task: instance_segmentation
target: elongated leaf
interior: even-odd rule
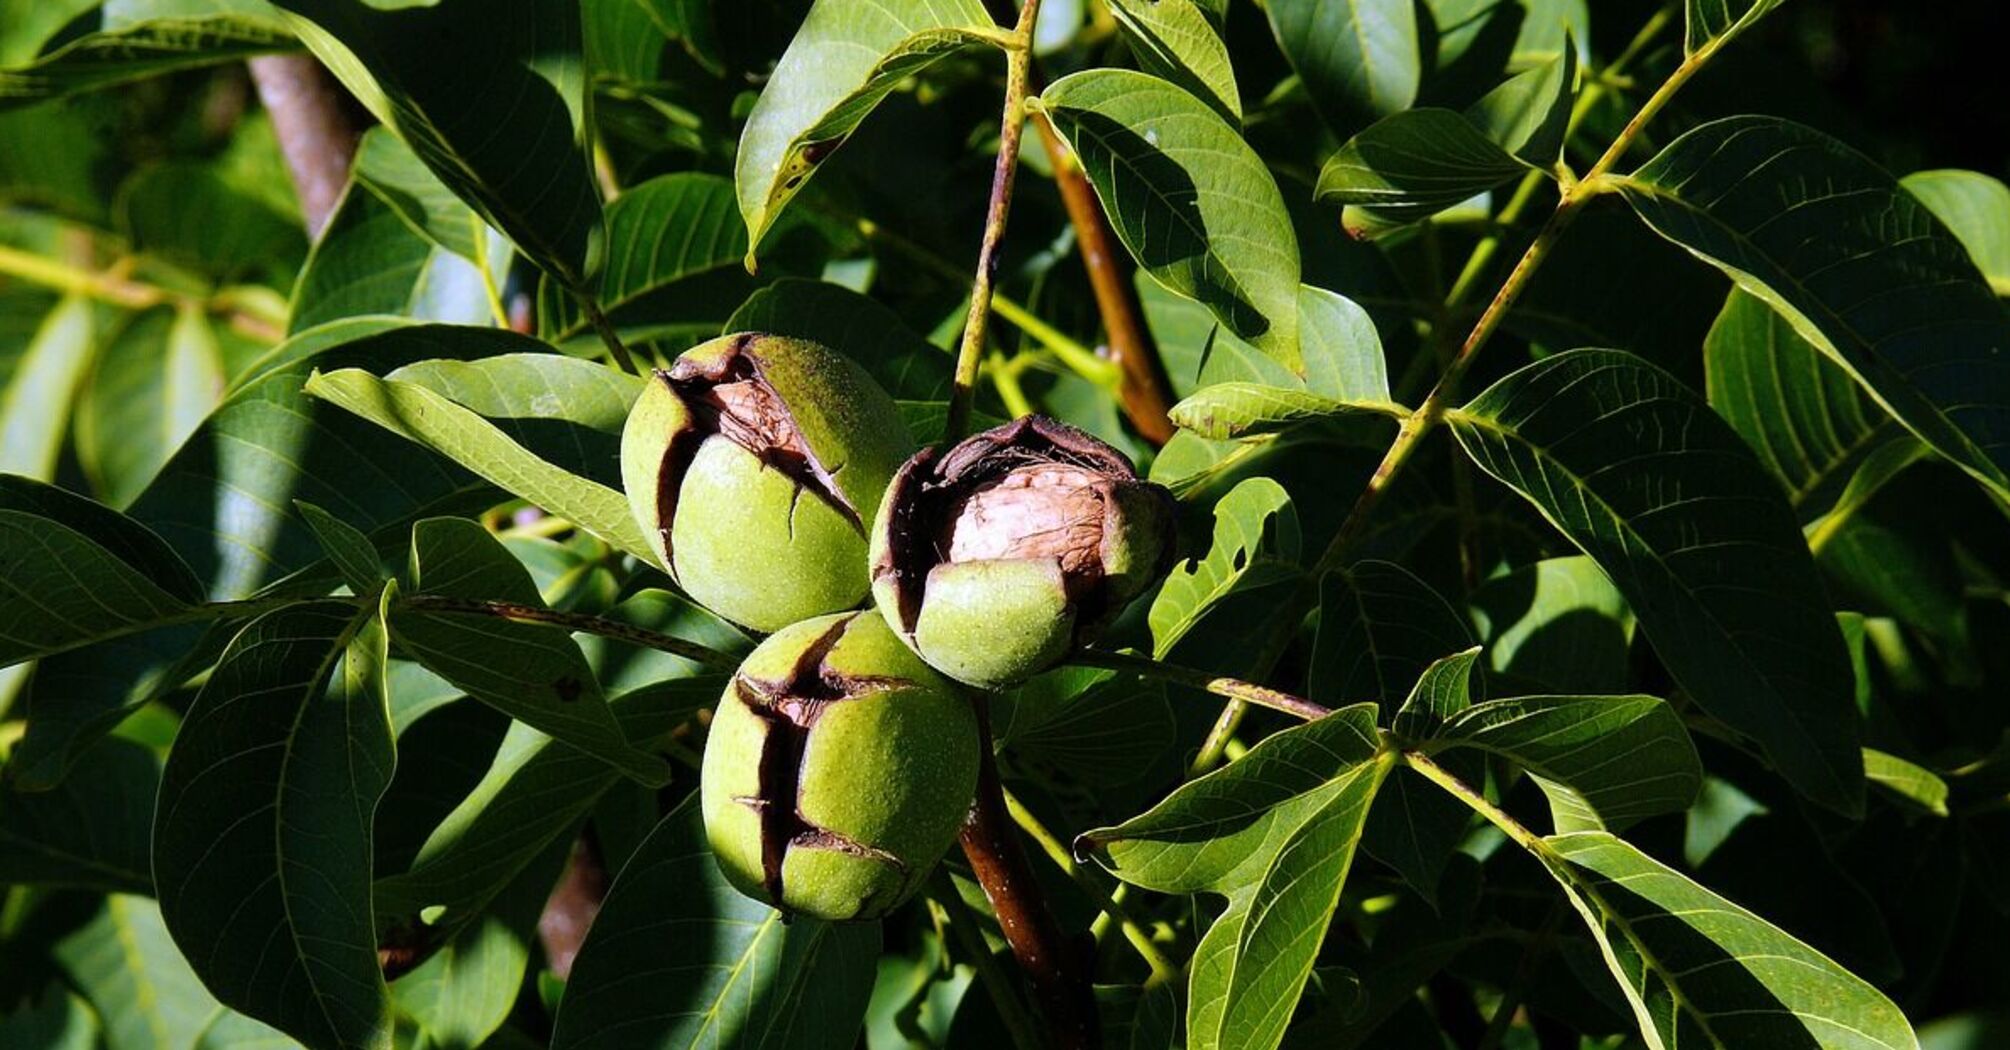
[[[68,428],[71,405],[89,371],[98,336],[94,306],[83,296],[73,295],[60,300],[42,322],[0,393],[0,471],[45,481],[52,480]]]
[[[148,849],[153,801],[160,777],[159,761],[145,746],[112,738],[98,743],[81,757],[81,774],[45,791],[18,791],[13,766],[7,769],[9,784],[0,791],[0,883],[81,887],[111,892],[150,893],[153,885]]]
[[[784,925],[779,913],[729,887],[711,856],[695,797],[689,797],[657,826],[620,873],[575,963],[551,1039],[554,1050],[590,1047],[676,1048],[708,1046],[777,1050],[844,1050],[855,1044],[869,998],[881,939],[878,924],[831,924],[799,917]]]
[[[414,228],[398,210],[371,190],[359,176],[349,187],[311,252],[292,292],[289,331],[294,333],[350,316],[391,315],[443,322],[473,324],[487,321],[492,313],[479,271],[468,261],[444,249]],[[389,138],[380,128],[370,134]]]
[[[1176,426],[1215,441],[1277,432],[1308,421],[1355,414],[1382,415],[1399,418],[1408,410],[1391,402],[1337,400],[1313,393],[1250,383],[1225,383],[1206,387],[1175,405],[1169,414]]]
[[[1386,118],[1354,136],[1323,165],[1315,191],[1317,199],[1356,207],[1378,224],[1401,224],[1420,220],[1491,189],[1523,173],[1523,164],[1460,114],[1437,108],[1416,108]]]
[[[1626,996],[1643,1039],[1657,1050],[1685,1045],[1916,1050],[1918,1042],[1902,1012],[1879,991],[1803,943],[1605,832],[1581,832],[1542,839],[1541,855],[1600,944],[1607,965]]]
[[[575,0],[499,6],[476,0],[448,0],[429,6],[383,11],[351,0],[278,0],[300,38],[380,121],[397,132],[435,175],[548,273],[578,289],[599,266],[602,215],[583,140],[585,91],[579,7]]]
[[[390,319],[351,319],[300,334],[274,350],[181,447],[130,509],[133,516],[155,530],[193,567],[215,599],[237,599],[322,559],[322,552],[306,522],[291,511],[293,499],[316,503],[367,534],[401,529],[418,517],[455,508],[476,493],[493,491],[475,477],[381,429],[307,395],[301,387],[314,367],[356,367],[386,372],[420,358],[501,352],[515,347],[510,334],[398,324]],[[449,340],[440,332],[471,333]]]
[[[1202,323],[1207,350],[1197,378],[1202,385],[1171,411],[1174,422],[1183,428],[1210,439],[1236,438],[1288,430],[1301,423],[1339,416],[1399,415],[1407,410],[1394,403],[1389,392],[1385,355],[1373,321],[1359,305],[1339,294],[1302,284],[1299,293],[1300,334],[1306,374],[1300,377],[1239,338],[1210,323]],[[1170,298],[1163,290],[1153,286],[1154,293]]]
[[[171,310],[159,309],[135,317],[102,349],[78,407],[77,452],[99,496],[113,506],[128,506],[224,396],[225,366],[216,334],[198,306],[189,305]]]
[[[1308,675],[1309,695],[1316,701],[1330,705],[1373,700],[1391,716],[1428,666],[1446,655],[1463,651],[1474,645],[1470,629],[1463,617],[1427,584],[1402,567],[1388,562],[1366,561],[1326,576],[1321,582],[1319,626]]]
[[[376,549],[366,535],[313,503],[297,502],[300,513],[336,567],[343,580],[356,596],[370,596],[388,578]]]
[[[1134,56],[1144,71],[1179,85],[1218,110],[1231,122],[1240,123],[1243,109],[1226,45],[1209,16],[1195,0],[1116,0],[1110,7]]]
[[[87,756],[89,748],[141,707],[167,695],[213,664],[242,621],[221,618],[207,622],[176,623],[143,629],[38,660],[23,693],[19,710],[26,718],[26,732],[9,758],[6,777],[27,790],[45,791],[65,780],[73,765]]]
[[[294,47],[292,36],[274,12],[259,0],[213,0],[200,4],[167,0],[150,0],[145,3],[105,3],[86,30],[35,56],[30,63],[0,70],[0,109],[138,80],[178,70],[237,61],[255,54]]]
[[[631,747],[606,703],[599,684],[575,642],[563,628],[462,612],[428,611],[405,600],[404,594],[511,603],[539,610],[543,602],[525,569],[480,524],[463,518],[437,518],[414,525],[411,563],[404,588],[386,589],[386,619],[401,650],[460,689],[520,721],[611,764],[629,776],[657,784],[666,776],[661,761]]]
[[[530,954],[530,943],[553,883],[570,852],[570,843],[557,843],[515,880],[488,910],[427,961],[391,985],[399,1011],[415,1020],[432,1045],[448,1050],[470,1050],[481,1045],[504,1024],[520,993]]]
[[[358,144],[352,172],[353,181],[396,212],[415,231],[438,246],[472,263],[483,258],[486,222],[425,164],[413,147],[382,126],[366,131]]]
[[[148,897],[111,894],[93,920],[58,943],[55,951],[66,973],[98,1011],[109,1050],[151,1050],[192,1045],[218,1007],[169,938],[158,904]]]
[[[92,501],[23,477],[0,474],[0,577],[0,666],[67,650],[189,615],[202,592],[189,570],[160,538],[133,520]]]
[[[1273,1048],[1281,1038],[1335,905],[1371,802],[1390,765],[1378,753],[1372,705],[1358,705],[1267,738],[1241,759],[1179,789],[1147,813],[1115,827],[1089,831],[1081,839],[1119,879],[1166,893],[1212,892],[1229,896],[1230,906],[1204,936],[1191,968],[1188,1046]]]
[[[790,42],[747,119],[736,156],[734,181],[750,248],[758,246],[780,211],[822,163],[897,84],[961,47],[997,30],[981,0],[890,0],[865,6],[840,0],[817,0]]]
[[[1414,4],[1405,0],[1275,0],[1267,9],[1275,36],[1323,117],[1335,131],[1345,134],[1379,118],[1408,108],[1415,99],[1423,72]]]
[[[139,250],[222,283],[257,282],[282,290],[290,285],[307,251],[307,241],[298,216],[278,207],[271,198],[205,164],[173,161],[142,169],[121,186],[117,206],[119,224]]]
[[[1398,735],[1411,739],[1426,739],[1439,733],[1446,723],[1471,707],[1474,691],[1472,681],[1480,655],[1479,647],[1475,647],[1437,660],[1424,669],[1393,719],[1392,728]]]
[[[1807,522],[1833,506],[1847,480],[1880,446],[1905,436],[1844,371],[1801,337],[1787,320],[1760,299],[1734,289],[1711,330],[1704,347],[1709,404],[1753,447],[1763,465],[1781,482],[1800,519]]]
[[[1575,94],[1577,47],[1567,28],[1558,55],[1521,73],[1491,91],[1464,111],[1466,119],[1506,152],[1538,170],[1549,170],[1558,162],[1564,146]]]
[[[1866,774],[1872,783],[1934,815],[1948,817],[1949,787],[1945,779],[1921,765],[1882,751],[1866,748],[1865,752]]]
[[[994,710],[994,737],[999,746],[1009,748],[1014,766],[1061,774],[1073,781],[1092,786],[1120,786],[1138,781],[1176,744],[1176,724],[1162,685],[1115,672],[1084,668],[1063,667],[1031,679]]]
[[[1188,657],[1204,651],[1201,666],[1214,666],[1211,660],[1228,660],[1240,668],[1253,658],[1252,645],[1299,587],[1303,574],[1298,566],[1300,540],[1297,517],[1283,488],[1270,479],[1254,478],[1241,483],[1216,505],[1213,542],[1205,558],[1175,566],[1153,602],[1148,618],[1156,656],[1164,660],[1192,635],[1185,651]],[[1195,633],[1204,622],[1210,629]]]
[[[1475,747],[1502,755],[1535,777],[1549,798],[1558,831],[1621,829],[1643,818],[1685,809],[1694,801],[1703,779],[1700,762],[1680,717],[1668,703],[1654,696],[1536,696],[1497,700],[1472,706],[1448,718],[1430,746]]]
[[[1919,171],[1900,179],[1901,186],[1924,204],[1959,239],[1999,296],[2010,295],[2010,187],[1999,180],[1974,171],[1951,170]]]
[[[870,373],[897,400],[922,402],[945,401],[951,387],[952,357],[907,326],[894,311],[862,294],[829,282],[785,278],[754,293],[726,323],[727,332],[758,332],[812,339],[843,353]]]
[[[644,339],[679,332],[705,336],[716,335],[725,320],[755,286],[740,264],[747,252],[747,232],[736,215],[733,185],[722,176],[682,172],[651,179],[628,189],[607,208],[608,263],[598,279],[597,299],[619,327]],[[589,321],[561,290],[547,281],[540,302],[540,325],[546,337],[558,343],[590,331]]]
[[[1721,46],[1781,5],[1786,0],[1685,0],[1686,21],[1685,50],[1690,55]]]
[[[623,550],[645,557],[648,547],[620,490],[578,475],[544,458],[491,419],[422,381],[382,380],[357,368],[312,376],[306,386],[307,392],[456,461],[500,487],[580,526]],[[568,378],[582,381],[581,390],[626,381],[630,401],[640,389],[637,383],[586,362],[543,354]],[[511,359],[491,358],[477,372],[518,384],[513,393],[550,378],[549,373],[513,354]],[[544,410],[547,415],[564,413],[573,388],[548,390]],[[518,434],[537,434],[562,442],[578,437],[570,427],[555,433],[527,421]],[[540,403],[513,401],[534,413]],[[606,460],[603,470],[618,461]]]
[[[1260,158],[1220,115],[1180,87],[1141,72],[1097,68],[1068,76],[1049,86],[1041,97],[1050,120],[1075,150],[1121,240],[1144,269],[1168,289],[1203,302],[1227,328],[1301,376],[1305,370],[1299,342],[1298,295],[1300,268],[1296,237],[1276,185]]]
[[[1805,339],[1843,366],[1884,408],[1938,452],[2001,494],[2010,497],[2010,361],[2000,350],[2010,343],[2010,320],[1964,249],[1928,210],[1868,158],[1820,132],[1772,117],[1733,117],[1702,126],[1676,140],[1618,187],[1639,214],[1660,233],[1719,267],[1743,288],[1785,315]]]
[[[98,1021],[85,1000],[52,982],[37,1000],[23,1003],[9,1013],[0,1016],[0,1039],[10,1046],[18,1045],[43,1050],[93,1050],[100,1045]]]
[[[164,770],[154,829],[153,860],[163,918],[176,943],[218,1000],[318,1047],[390,1047],[389,996],[379,970],[370,900],[372,812],[390,778],[395,755],[382,679],[386,640],[372,610],[339,601],[295,605],[257,618],[234,640],[187,714]]]
[[[1508,376],[1449,417],[1460,443],[1482,468],[1526,497],[1610,575],[1678,682],[1711,714],[1755,740],[1789,781],[1811,799],[1845,813],[1861,811],[1863,782],[1849,658],[1789,506],[1734,432],[1671,375],[1618,351],[1576,350],[1548,358]]]

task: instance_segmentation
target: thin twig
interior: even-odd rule
[[[1051,861],[1097,904],[1103,913],[1113,917],[1121,927],[1126,939],[1146,962],[1152,972],[1146,983],[1147,987],[1177,978],[1181,970],[1151,938],[1143,923],[1092,874],[1075,861],[1066,844],[1046,826],[1008,790],[1003,793],[1006,804],[1015,823],[1038,844]]]
[[[564,612],[513,602],[461,598],[441,595],[414,594],[400,599],[409,608],[427,612],[481,616],[520,622],[557,626],[675,655],[715,670],[732,671],[740,664],[736,658],[697,643],[601,616]]]
[[[1300,697],[1243,680],[1217,675],[1206,671],[1172,665],[1136,655],[1085,649],[1074,658],[1073,663],[1125,672],[1200,689],[1209,693],[1278,711],[1306,720],[1315,720],[1331,713],[1331,709]]]
[[[978,372],[982,359],[1000,251],[1012,200],[1025,115],[1034,32],[1041,0],[1026,0],[1005,49],[1007,56],[1006,86],[998,152],[984,230],[957,361],[946,427],[946,439],[953,441],[967,434]]]
[[[615,327],[591,293],[575,288],[573,295],[608,351],[611,359],[620,369],[632,375],[641,374],[630,352],[621,339]]]

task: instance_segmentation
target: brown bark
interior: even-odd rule
[[[296,53],[250,58],[248,65],[261,102],[271,118],[296,191],[310,237],[319,238],[345,188],[362,129],[341,86],[310,54]]]

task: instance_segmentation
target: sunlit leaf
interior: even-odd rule
[[[293,38],[277,14],[260,0],[132,0],[103,4],[76,35],[65,33],[60,43],[34,55],[30,61],[0,69],[0,108],[116,85],[180,70],[238,61],[255,54],[294,47]]]
[[[1999,296],[2010,295],[2010,187],[1999,180],[1977,172],[1948,169],[1916,172],[1900,179],[1901,186],[1924,204],[1962,243]]]
[[[1178,651],[1191,663],[1201,653],[1200,666],[1211,666],[1224,659],[1240,669],[1255,657],[1250,641],[1261,636],[1301,583],[1298,520],[1282,487],[1267,479],[1251,479],[1239,485],[1216,505],[1213,541],[1205,557],[1176,565],[1151,605],[1149,620],[1156,655],[1163,659]],[[1196,633],[1197,626],[1205,622],[1211,629]]]
[[[1685,0],[1686,25],[1685,48],[1690,55],[1720,46],[1783,4],[1786,0]]]
[[[1040,96],[1053,125],[1070,141],[1122,241],[1143,268],[1167,288],[1205,303],[1224,326],[1302,376],[1305,364],[1299,345],[1298,292],[1300,273],[1297,240],[1277,186],[1258,155],[1216,111],[1175,84],[1133,70],[1095,69],[1063,77]]]
[[[1210,17],[1195,0],[1115,0],[1110,7],[1132,52],[1146,72],[1178,84],[1216,108],[1229,120],[1239,123],[1244,115],[1228,50]]]
[[[0,392],[0,472],[22,475],[47,482],[53,478],[69,424],[71,405],[87,377],[100,335],[95,307],[85,297],[74,295],[62,298],[44,319]]]
[[[1266,7],[1276,38],[1324,119],[1342,135],[1377,119],[1408,108],[1414,100],[1423,74],[1415,4],[1409,0],[1275,0]]]
[[[170,939],[157,902],[147,897],[115,893],[108,896],[97,916],[57,944],[56,953],[65,971],[98,1011],[109,1050],[147,1050],[191,1046],[218,1007]]]

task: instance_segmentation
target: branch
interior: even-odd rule
[[[997,157],[985,225],[955,371],[944,440],[956,441],[968,432],[976,379],[981,364],[1000,250],[1010,210],[1023,130],[1030,71],[1033,33],[1041,0],[1025,0],[1006,47],[1007,57],[1006,88]]]
[[[346,187],[351,164],[361,133],[340,87],[310,54],[281,54],[253,58],[247,61],[260,101],[269,114],[298,197],[310,237],[318,239]]]
[[[1032,988],[1060,1050],[1089,1050],[1100,1045],[1096,1006],[1082,957],[1069,942],[1045,902],[1012,823],[995,763],[986,705],[978,698],[982,757],[976,799],[959,839],[965,856],[992,906],[1006,940]]]

